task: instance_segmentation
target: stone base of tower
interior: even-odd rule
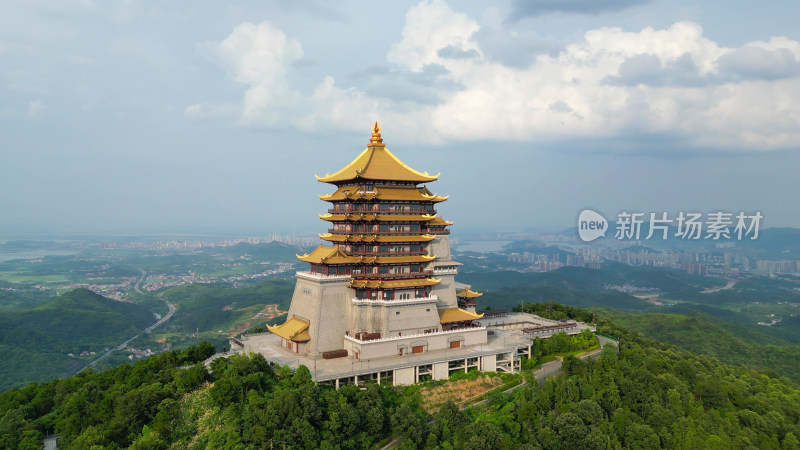
[[[353,290],[349,288],[351,276],[330,276],[315,274],[307,272],[297,272],[297,281],[287,318],[295,317],[309,322],[308,331],[310,339],[303,347],[302,353],[309,357],[321,357],[323,353],[343,349],[342,337],[349,331],[349,319],[351,308],[351,301],[354,295]]]

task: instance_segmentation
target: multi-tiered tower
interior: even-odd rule
[[[375,123],[369,145],[353,162],[337,172],[316,178],[321,182],[333,184],[337,188],[335,193],[319,196],[332,207],[320,218],[331,223],[331,228],[319,237],[333,245],[322,245],[297,259],[311,264],[308,272],[300,272],[286,323],[268,329],[282,338],[283,345],[294,352],[323,357],[348,356],[361,359],[428,352],[440,348],[455,348],[486,343],[486,329],[471,322],[483,316],[459,308],[454,279],[459,264],[451,260],[448,226],[453,224],[437,216],[436,205],[448,198],[432,194],[423,184],[435,181],[439,177],[416,171],[400,161],[384,146],[379,125]]]

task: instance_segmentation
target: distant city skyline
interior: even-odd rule
[[[800,210],[793,207],[800,183],[795,171],[800,163],[800,30],[796,26],[800,5],[786,0],[755,6],[749,2],[675,1],[542,2],[402,1],[380,7],[364,1],[342,4],[277,1],[208,5],[191,2],[18,2],[0,6],[0,134],[0,239],[21,234],[111,234],[219,232],[248,235],[324,232],[326,225],[312,216],[328,207],[317,197],[332,190],[313,178],[347,165],[368,143],[372,121],[381,120],[386,146],[414,169],[443,174],[429,189],[450,198],[439,212],[454,223],[453,234],[531,229],[558,231],[575,226],[578,213],[588,207],[611,216],[621,211],[759,211],[765,216],[761,227],[800,227]]]

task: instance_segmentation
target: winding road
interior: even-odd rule
[[[76,372],[76,374],[94,366],[99,362],[109,356],[112,352],[125,349],[129,343],[141,336],[143,334],[150,333],[152,330],[166,322],[171,318],[176,310],[175,305],[168,301],[164,300],[164,301],[168,308],[168,313],[155,323],[149,326],[124,342],[102,354],[90,363]],[[146,272],[140,269],[142,274],[141,276],[134,286],[134,289],[137,293],[144,294],[140,289],[140,285],[144,280],[146,276]]]

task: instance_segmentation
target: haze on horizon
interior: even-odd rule
[[[443,175],[428,188],[451,198],[439,210],[459,230],[571,227],[581,209],[590,207],[612,215],[620,211],[761,211],[764,227],[800,226],[795,198],[800,189],[800,30],[796,25],[800,6],[795,2],[734,2],[646,0],[497,2],[454,1],[390,2],[377,8],[371,2],[233,2],[224,6],[175,1],[60,1],[6,2],[0,9],[0,235],[24,232],[105,233],[176,232],[191,230],[322,232],[326,225],[315,216],[327,208],[316,196],[333,190],[313,177],[341,169],[367,145],[372,121],[381,121],[386,146],[414,169]]]

